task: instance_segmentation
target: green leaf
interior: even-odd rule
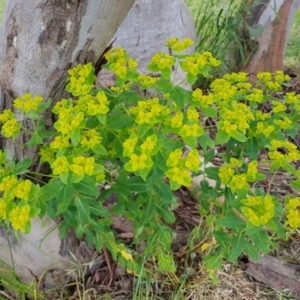
[[[295,175],[296,174],[296,170],[294,166],[288,163],[284,162],[282,165],[282,168],[291,174]]]
[[[171,68],[168,67],[160,70],[163,77],[169,80],[170,80],[171,76]]]
[[[42,144],[43,142],[42,138],[41,138],[37,132],[36,132],[32,135],[31,139],[24,145],[32,147],[38,145],[38,144]]]
[[[219,172],[219,168],[217,167],[207,167],[209,168],[205,168],[205,172],[208,177],[215,180],[219,180],[219,175],[218,177]]]
[[[211,139],[207,133],[204,133],[203,135],[197,138],[198,142],[203,149],[206,150],[209,146],[209,148],[213,148],[215,145],[214,141]]]
[[[40,137],[42,138],[53,137],[57,135],[57,131],[53,130],[47,130],[45,131],[40,131],[38,132]]]
[[[246,223],[238,218],[235,214],[230,215],[232,216],[228,216],[220,218],[216,220],[216,224],[219,226],[225,227],[237,230],[241,230],[245,229],[246,225]]]
[[[216,151],[215,149],[211,149],[208,153],[206,153],[204,157],[204,161],[206,164],[212,161],[212,160],[216,155]]]
[[[216,145],[224,144],[228,142],[230,138],[230,136],[225,132],[221,130],[218,130],[217,134],[216,135],[216,142],[215,140]]]
[[[75,191],[71,184],[66,186],[64,186],[62,190],[60,192],[57,197],[59,201],[59,203],[57,207],[57,215],[58,215],[66,211],[68,208],[71,202],[74,198],[74,193]]]
[[[192,136],[187,136],[189,137],[183,137],[183,140],[185,144],[194,149],[195,147],[196,149],[197,143],[197,138]]]
[[[101,234],[102,233],[97,230],[95,233],[95,246],[97,251],[100,252],[102,251],[103,243],[103,238]]]
[[[71,134],[71,138],[72,146],[74,146],[74,147],[78,145],[80,141],[81,137],[81,132],[80,128],[77,128],[73,130]]]
[[[247,139],[246,146],[246,151],[249,156],[251,160],[256,160],[258,157],[258,144],[257,139],[253,138],[252,138],[248,140]]]
[[[106,155],[104,156],[108,155],[108,153],[106,149],[105,149],[103,145],[99,144],[98,144],[92,148],[92,151],[97,154],[102,155]]]
[[[64,183],[66,186],[68,183],[69,172],[62,172],[64,173],[60,173],[59,176],[60,179],[62,183]]]
[[[256,227],[254,226],[246,229],[246,233],[256,246],[262,253],[266,254],[269,252],[270,242],[268,235],[262,227]]]
[[[35,207],[31,205],[30,208],[29,218],[33,218],[39,215],[39,214],[41,210],[40,208],[36,207]]]
[[[32,159],[26,158],[25,157],[22,161],[18,162],[15,168],[15,172],[18,174],[20,174],[24,172],[24,171],[28,171],[28,169],[31,165],[32,163]]]
[[[71,227],[67,222],[62,222],[60,226],[59,227],[59,236],[61,239],[65,238],[68,232]]]
[[[65,211],[62,215],[64,220],[73,228],[76,228],[78,223],[75,217],[76,212],[76,208],[73,206],[71,207],[69,207],[69,209]]]
[[[97,186],[95,181],[92,177],[86,176],[85,176],[83,180],[77,183],[74,183],[73,186],[76,191],[77,192],[81,194],[93,196],[99,196],[100,192]]]
[[[300,191],[300,179],[296,179],[298,180],[294,180],[290,182],[291,186],[292,186],[298,190]]]
[[[205,108],[201,108],[201,109],[206,116],[209,117],[213,118],[217,117],[218,113],[217,115],[217,109],[213,107],[209,106]]]
[[[243,252],[246,246],[245,245],[245,238],[244,233],[240,232],[238,235],[233,238],[232,243],[231,252],[229,257],[229,261],[234,262],[236,262],[238,258]]]
[[[62,183],[58,180],[52,180],[54,181],[50,181],[45,185],[38,190],[36,196],[40,199],[46,202],[56,197],[62,189],[64,187]]]
[[[149,191],[152,187],[152,185],[148,183],[150,182],[146,182],[140,177],[130,177],[132,178],[128,178],[124,184],[133,192],[138,192],[140,193]]]
[[[245,241],[245,249],[244,251],[248,256],[256,261],[260,260],[259,259],[259,253],[256,247],[246,240]]]
[[[144,123],[145,124],[140,124],[136,127],[138,134],[141,138],[145,136],[144,135],[152,128],[152,125]]]
[[[81,223],[84,223],[88,221],[91,213],[89,204],[88,203],[83,200],[85,199],[83,199],[78,196],[74,198],[76,199],[75,200],[74,202],[76,209],[77,207],[77,220],[80,220]]]
[[[156,183],[153,187],[153,190],[160,196],[161,200],[165,203],[172,203],[174,196],[172,191],[170,187],[170,186],[163,182],[162,183],[158,185]]]
[[[103,125],[105,125],[106,119],[106,114],[98,114],[97,117],[98,121]]]
[[[158,268],[160,272],[172,272],[172,273],[176,271],[176,266],[174,262],[173,256],[165,253],[163,252],[159,252],[158,254],[157,252],[158,262]]]
[[[190,73],[187,73],[187,81],[191,86],[194,85],[194,84],[196,81],[198,77],[197,76]]]
[[[207,269],[212,270],[220,269],[222,265],[223,258],[223,254],[219,251],[220,252],[214,255],[212,255],[206,256],[203,260],[203,262],[206,263],[207,267]]]
[[[244,134],[238,131],[234,133],[233,132],[232,136],[234,139],[240,142],[242,142],[242,143],[247,141],[248,139]]]
[[[232,242],[232,237],[223,231],[215,231],[214,234],[213,234],[217,242],[221,247],[226,249]]]
[[[192,92],[182,88],[183,87],[176,86],[170,94],[172,98],[178,107],[183,108],[188,104],[191,104],[192,102]]]
[[[122,129],[128,128],[134,124],[134,119],[126,114],[118,113],[119,114],[114,114],[110,116],[107,123],[106,128],[111,130]]]

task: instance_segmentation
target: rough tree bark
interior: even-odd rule
[[[254,0],[246,0],[247,4],[251,6],[249,16],[246,20],[249,25],[253,26],[258,24],[263,25],[264,29],[260,37],[256,40],[258,44],[257,50],[254,53],[245,67],[243,67],[243,71],[249,72],[251,74],[257,74],[258,72],[265,71],[273,72],[279,70],[283,70],[284,65],[284,60],[288,38],[295,12],[300,7],[300,0],[260,0],[257,4],[253,5]]]
[[[27,92],[40,95],[46,99],[50,97],[55,101],[62,97],[68,68],[80,63],[92,62],[96,66],[103,52],[130,9],[135,0],[112,0],[108,1],[78,0],[9,0],[4,13],[0,35],[0,110],[11,108],[13,99]],[[50,230],[56,224],[50,220],[46,219],[47,226],[43,227],[40,221],[35,219],[32,224],[32,232],[27,236],[22,235],[18,241],[12,235],[7,238],[3,230],[0,230],[0,244],[1,248],[0,258],[8,264],[12,264],[7,242],[10,241],[15,268],[17,273],[28,282],[41,274],[45,268],[56,261],[63,262],[70,249],[70,244],[62,243],[58,236],[57,230]],[[21,137],[14,146],[10,140],[1,140],[1,149],[8,149],[10,153],[20,159],[27,157],[33,158],[36,152],[23,149],[23,144],[26,137]],[[50,115],[44,117],[50,126],[52,122]]]

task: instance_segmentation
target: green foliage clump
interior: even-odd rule
[[[181,67],[187,74],[186,79],[189,84],[193,84],[199,75],[210,76],[211,69],[221,63],[208,52],[185,55],[181,52],[191,45],[190,39],[179,40],[175,38],[168,41],[167,45],[176,55],[157,53],[149,64],[149,70],[161,76],[142,75],[137,72],[137,62],[122,49],[114,49],[106,54],[107,63],[104,67],[116,73],[116,86],[104,89],[95,88],[94,67],[90,64],[77,66],[69,71],[66,88],[71,98],[59,100],[51,110],[57,117],[53,130],[46,130],[42,114],[51,106],[51,100],[43,101],[41,97],[26,94],[16,99],[13,105],[26,122],[17,119],[17,115],[11,110],[5,110],[0,115],[3,136],[15,140],[22,131],[32,136],[25,147],[39,147],[40,162],[50,165],[51,173],[43,176],[49,180],[38,183],[35,172],[29,171],[33,160],[26,158],[19,162],[9,158],[7,151],[1,151],[0,204],[0,218],[8,226],[26,233],[30,232],[30,219],[37,216],[41,218],[47,214],[53,219],[62,216],[60,227],[61,238],[65,236],[70,228],[74,228],[78,237],[83,237],[99,251],[105,246],[121,264],[137,274],[145,257],[157,260],[159,271],[176,271],[171,249],[173,234],[168,224],[175,222],[174,211],[177,200],[172,191],[182,186],[191,187],[193,176],[204,174],[200,187],[200,213],[206,220],[209,240],[214,242],[204,244],[202,248],[206,255],[204,261],[208,269],[220,267],[222,260],[236,261],[242,252],[257,260],[260,253],[268,253],[272,244],[268,232],[283,236],[285,231],[300,226],[299,198],[291,194],[286,200],[286,207],[276,195],[255,186],[266,177],[259,171],[258,154],[262,149],[268,152],[268,163],[274,176],[281,168],[295,177],[291,184],[295,189],[300,190],[300,172],[292,165],[300,156],[295,145],[289,142],[287,138],[293,138],[299,129],[300,97],[291,92],[279,99],[273,96],[289,78],[281,72],[258,74],[255,84],[250,83],[247,73],[231,73],[213,81],[208,92],[197,89],[192,92],[172,83],[172,68]],[[112,222],[111,213],[132,220],[135,233],[134,245],[144,241],[145,247],[142,254],[128,248],[116,238],[116,233],[111,229]],[[206,166],[216,156],[215,145],[224,145],[224,151],[221,155],[223,163],[220,168]],[[117,195],[117,202],[109,209],[102,204],[112,194]],[[29,118],[32,123],[31,129],[25,128]],[[215,188],[209,185],[209,180],[215,180]]]

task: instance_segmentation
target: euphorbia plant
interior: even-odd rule
[[[286,208],[278,197],[260,188],[254,188],[254,184],[266,177],[259,171],[257,158],[260,150],[268,149],[270,169],[275,174],[281,168],[298,178],[291,183],[299,190],[300,173],[294,169],[292,162],[300,158],[299,152],[294,144],[287,141],[288,137],[294,137],[299,128],[300,97],[290,92],[280,99],[273,96],[289,78],[281,72],[258,74],[256,84],[250,84],[247,73],[233,73],[214,80],[209,91],[203,92],[200,88],[190,91],[172,83],[172,69],[180,67],[187,73],[186,80],[192,85],[200,75],[208,76],[211,69],[221,63],[208,52],[185,55],[180,53],[192,44],[187,38],[180,42],[177,38],[167,41],[167,47],[171,48],[175,55],[156,53],[149,65],[149,70],[160,75],[156,76],[139,74],[136,68],[138,63],[122,49],[114,49],[105,55],[108,63],[104,66],[116,74],[116,86],[100,90],[93,85],[96,79],[92,64],[80,65],[70,70],[66,88],[71,98],[59,100],[51,110],[57,117],[53,130],[46,130],[42,114],[51,106],[51,100],[43,101],[41,97],[26,94],[15,100],[13,106],[24,118],[32,120],[32,129],[25,128],[23,122],[17,120],[13,111],[5,109],[0,116],[3,137],[15,139],[23,131],[32,135],[26,147],[38,146],[41,163],[49,164],[52,173],[40,178],[49,178],[43,182],[34,181],[36,174],[29,171],[32,161],[26,158],[19,162],[8,158],[6,151],[1,151],[0,217],[6,225],[25,232],[30,232],[30,218],[47,214],[55,220],[60,214],[63,220],[60,225],[61,237],[65,236],[70,228],[74,228],[77,236],[82,236],[100,252],[104,245],[122,264],[138,273],[141,254],[125,247],[111,228],[111,214],[122,215],[133,222],[135,245],[144,240],[145,246],[142,256],[156,258],[160,271],[176,271],[171,251],[172,231],[167,224],[175,222],[173,209],[178,201],[172,191],[184,186],[191,186],[193,176],[202,173],[206,174],[201,184],[199,214],[206,216],[209,238],[215,238],[205,259],[208,269],[219,267],[223,258],[235,261],[242,252],[257,260],[259,252],[268,253],[270,241],[266,228],[280,235],[290,227],[299,227],[300,219],[298,209],[300,198],[288,196]],[[220,154],[224,164],[220,168],[214,167],[205,168],[205,164],[214,159],[216,145],[226,145],[224,152]],[[117,200],[113,207],[108,210],[102,202],[112,194],[116,194]],[[205,178],[216,180],[216,187],[210,187]],[[204,171],[200,171],[201,155],[204,162]],[[147,96],[147,91],[151,89],[151,96]],[[266,102],[270,107],[265,110]]]

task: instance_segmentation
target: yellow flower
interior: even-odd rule
[[[190,170],[195,172],[199,171],[200,164],[200,160],[198,151],[195,148],[188,153],[187,158],[185,162],[185,166]]]
[[[229,165],[232,169],[233,168],[241,167],[243,163],[244,162],[235,158],[230,158],[229,162],[230,161]]]
[[[81,138],[80,144],[84,145],[82,146],[86,146],[90,149],[96,146],[97,145],[101,144],[101,143],[103,139],[99,133],[94,129],[90,129],[85,131],[83,136]]]
[[[187,111],[187,116],[188,120],[192,121],[197,122],[199,117],[199,113],[197,111],[194,107],[189,107]]]
[[[132,136],[124,141],[123,144],[124,149],[123,150],[123,156],[129,156],[133,153],[138,140],[137,136],[133,135]]]
[[[191,186],[191,175],[189,171],[176,167],[173,168],[169,170],[165,173],[168,178],[172,181],[178,183],[181,187],[181,185],[186,186]]]
[[[169,166],[173,167],[177,166],[182,156],[182,150],[179,148],[175,150],[170,153],[168,158],[166,162],[166,165]]]
[[[70,146],[69,139],[68,137],[60,136],[56,136],[54,140],[50,143],[50,148],[55,149],[64,149],[69,147]]]
[[[249,221],[251,223],[256,226],[260,226],[261,225],[259,217],[257,215],[251,208],[247,207],[242,207],[241,210],[244,215]]]
[[[53,174],[57,175],[63,173],[65,173],[69,171],[69,163],[66,157],[65,156],[61,156],[57,158],[51,165],[52,171],[53,169]]]
[[[141,84],[141,85],[146,87],[147,88],[151,87],[155,85],[159,78],[145,75],[144,74],[140,74],[138,78],[137,79],[139,84]]]
[[[234,171],[231,167],[227,165],[224,165],[219,168],[219,172],[218,175],[221,180],[222,184],[228,184],[232,177],[234,173]]]
[[[27,180],[19,182],[17,186],[14,191],[15,192],[15,196],[23,200],[28,200],[29,198],[29,193],[31,189],[32,185],[32,182],[26,179]]]
[[[247,176],[251,177],[250,178],[250,180],[254,180],[255,179],[258,172],[257,165],[257,161],[255,160],[253,161],[251,161],[248,165],[247,172]]]
[[[41,162],[52,162],[54,159],[54,150],[52,149],[48,146],[41,146],[39,152],[40,157],[41,155]]]
[[[84,176],[82,175],[86,174],[90,176],[94,173],[95,162],[94,161],[94,157],[90,157],[79,156],[72,158],[73,164],[71,164],[69,168],[72,171],[79,176]]]
[[[175,58],[172,56],[171,55],[162,53],[163,52],[158,52],[152,57],[150,65],[152,64],[156,66],[157,68],[161,70],[167,68],[169,68],[174,65],[175,61]]]
[[[174,51],[177,52],[181,52],[189,48],[194,43],[191,39],[187,38],[186,38],[181,41],[180,42],[178,38],[172,38],[168,40],[166,44],[166,47],[170,48]]]
[[[4,219],[6,219],[6,208],[7,206],[5,200],[2,198],[0,198],[0,221]]]
[[[247,206],[250,206],[251,208],[243,206],[241,209],[242,213],[248,218],[249,222],[256,226],[259,226],[267,224],[274,216],[275,214],[275,209],[274,207],[275,205],[271,195],[268,194],[263,197],[261,196],[248,196],[247,199],[241,200],[241,204],[242,203]]]
[[[132,164],[132,169],[133,171],[142,170],[146,168],[146,161],[148,157],[146,154],[142,154],[138,156],[139,155],[133,154],[130,156]]]
[[[230,188],[233,190],[240,190],[249,189],[249,186],[247,182],[246,174],[242,174],[238,175],[233,175],[230,184]]]
[[[180,135],[183,137],[190,137],[188,136],[198,137],[204,134],[204,130],[198,125],[200,124],[193,124],[191,125],[185,124],[179,132],[179,136]]]
[[[273,112],[276,113],[286,111],[287,107],[280,102],[278,101],[274,101],[273,104]]]
[[[9,109],[7,109],[3,111],[0,115],[0,122],[3,123],[4,123],[10,120],[15,119],[15,114]]]
[[[44,99],[40,96],[34,96],[34,97],[29,93],[27,93],[14,100],[13,105],[13,106],[17,108],[21,111],[25,112],[29,112],[33,111],[34,112],[36,111],[43,100]]]
[[[19,133],[21,126],[17,121],[16,119],[11,119],[7,121],[2,125],[2,135],[7,138],[10,137],[16,137]]]
[[[148,153],[148,154],[153,150],[156,145],[157,141],[157,135],[153,134],[155,135],[152,135],[146,138],[146,139],[143,144],[142,142],[141,148],[143,153]]]
[[[171,119],[171,127],[174,128],[180,128],[182,125],[183,117],[183,113],[181,112],[177,112]]]
[[[25,226],[29,219],[30,207],[27,203],[25,206],[21,207],[17,207],[13,208],[9,214],[9,220],[15,230],[20,230],[23,232],[25,232]]]
[[[8,176],[3,178],[0,184],[0,191],[2,191],[4,195],[5,199],[8,196],[10,196],[10,198],[13,198],[15,194],[15,188],[18,182],[17,178],[14,176]]]

